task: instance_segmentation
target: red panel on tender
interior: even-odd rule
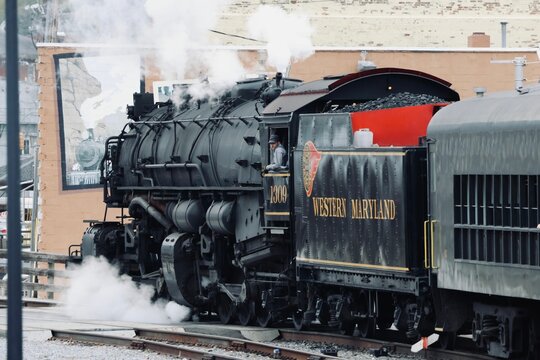
[[[446,103],[440,103],[436,104],[432,104],[404,107],[351,113],[352,127],[353,133],[360,129],[366,128],[373,132],[373,143],[382,146],[416,146],[420,137],[426,136],[427,128],[436,108],[445,107]]]

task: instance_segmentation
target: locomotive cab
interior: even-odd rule
[[[289,167],[290,163],[289,148],[290,150],[289,135],[289,130],[290,116],[273,118],[271,121],[265,120],[261,137],[265,154],[263,162],[263,184],[265,196],[264,207],[265,221],[265,225],[268,229],[279,230],[288,230],[290,218],[290,193],[289,184],[290,172]],[[269,144],[270,138],[277,138],[280,142],[286,152],[286,160],[281,164],[276,164],[272,165],[273,159],[273,152]],[[265,169],[269,166],[275,166],[270,169]]]

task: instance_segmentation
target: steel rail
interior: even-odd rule
[[[167,344],[154,341],[126,337],[105,335],[86,332],[57,330],[51,330],[52,337],[58,339],[69,340],[87,343],[91,343],[105,345],[123,346],[129,348],[150,350],[162,354],[172,355],[190,359],[211,360],[235,360],[238,358],[232,356],[217,354],[214,352],[208,352],[176,345]]]
[[[182,332],[176,332],[152,329],[146,329],[136,328],[135,332],[138,337],[160,341],[171,341],[180,343],[193,345],[214,346],[233,349],[237,351],[266,355],[271,357],[275,356],[280,359],[313,360],[340,359],[338,357],[292,349],[272,344],[258,342],[228,337],[196,333]]]
[[[392,354],[398,354],[411,355],[411,344],[407,344],[382,340],[359,338],[361,337],[305,331],[298,331],[286,329],[280,329],[281,340],[290,341],[305,341],[325,343],[350,347],[361,349],[371,349],[375,350],[384,347]],[[437,360],[493,360],[493,357],[483,354],[458,351],[453,351],[435,348],[429,348],[418,353],[426,359]]]

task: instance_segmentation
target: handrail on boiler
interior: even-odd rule
[[[199,164],[191,163],[165,163],[161,164],[141,164],[139,167],[143,169],[161,169],[161,168],[165,169],[170,168],[186,168],[188,169],[193,168],[197,170],[200,175],[202,180],[203,186],[207,186],[207,183],[201,168]]]

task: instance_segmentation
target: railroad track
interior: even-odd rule
[[[289,348],[286,342],[319,343],[323,345],[331,345],[347,349],[351,348],[364,350],[369,349],[373,352],[379,351],[381,355],[387,353],[392,356],[403,354],[411,355],[410,344],[368,339],[364,339],[357,337],[315,332],[302,332],[286,329],[280,329],[280,339],[285,345],[274,343],[264,343],[229,337],[190,332],[178,332],[140,328],[134,328],[136,337],[123,337],[75,331],[67,331],[51,330],[53,338],[84,342],[120,346],[139,349],[147,349],[158,353],[185,357],[191,359],[238,359],[239,353],[263,355],[279,359],[321,360],[344,358],[325,354],[302,351]],[[493,360],[490,356],[468,352],[460,352],[431,348],[418,354],[425,359],[438,360]],[[234,356],[214,352],[216,347],[229,351],[235,351]],[[215,349],[210,352],[208,348]]]
[[[210,359],[221,360],[231,360],[236,358],[231,356],[215,354],[201,350],[193,349],[185,347],[153,341],[139,339],[126,337],[99,334],[77,331],[51,330],[52,338],[87,343],[104,345],[121,346],[134,349],[149,350],[162,354],[171,355],[193,359],[197,359],[206,360]]]
[[[367,339],[354,336],[349,336],[327,333],[300,331],[285,329],[280,329],[281,340],[290,341],[299,341],[304,342],[308,341],[318,343],[333,344],[349,348],[379,350],[386,351],[392,355],[411,355],[411,344],[372,339]],[[485,355],[472,352],[456,351],[452,351],[434,348],[429,348],[417,354],[425,359],[438,360],[492,360],[495,358]]]
[[[337,357],[291,349],[285,347],[234,338],[196,333],[187,333],[145,329],[133,329],[137,337],[133,338],[76,331],[51,330],[52,338],[81,342],[107,345],[122,346],[137,349],[147,349],[162,354],[179,356],[190,359],[219,360],[225,360],[238,359],[238,355],[232,356],[202,349],[207,347],[212,348],[218,347],[226,350],[248,354],[254,354],[263,355],[278,359],[305,360],[323,360],[338,359]],[[192,345],[191,346],[177,345],[177,343]],[[192,348],[197,345],[198,349]]]

